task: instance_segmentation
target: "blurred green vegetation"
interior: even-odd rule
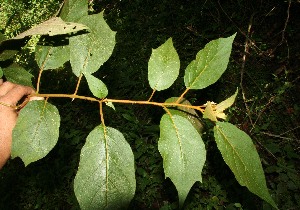
[[[105,9],[105,18],[112,29],[117,32],[117,44],[111,57],[101,68],[97,76],[103,80],[109,89],[109,98],[145,100],[152,93],[147,80],[147,65],[152,48],[157,48],[171,36],[181,61],[181,75],[171,88],[154,95],[153,101],[162,101],[173,96],[179,96],[184,89],[183,77],[184,69],[206,43],[214,39],[238,32],[228,69],[218,82],[205,90],[191,91],[186,95],[192,103],[201,104],[209,100],[218,102],[231,95],[239,87],[242,74],[244,98],[240,92],[237,102],[229,111],[229,119],[252,137],[260,155],[265,172],[269,189],[280,209],[296,210],[300,208],[300,126],[299,118],[300,108],[300,57],[298,41],[300,37],[300,3],[296,1],[266,0],[262,2],[257,0],[252,1],[240,0],[236,1],[156,0],[91,0],[89,4],[90,13],[97,13]],[[0,209],[79,209],[73,190],[73,179],[77,169],[80,151],[89,132],[100,122],[97,104],[76,100],[72,102],[67,99],[53,99],[52,102],[59,108],[62,119],[59,142],[51,153],[41,160],[25,168],[19,159],[10,160],[0,173]],[[165,210],[178,209],[177,192],[170,180],[164,178],[162,160],[157,148],[159,133],[158,125],[163,111],[155,107],[118,105],[115,111],[106,106],[104,112],[107,125],[114,127],[121,131],[132,147],[135,157],[137,186],[136,195],[128,209],[158,209]],[[207,137],[206,146],[208,153],[207,161],[203,173],[203,183],[195,184],[186,201],[184,209],[272,209],[268,205],[239,185],[222,159],[213,140],[211,131],[208,127],[203,134]],[[58,0],[34,0],[24,1],[0,0],[0,29],[7,37],[11,37],[55,15],[62,1]],[[46,72],[42,76],[41,91],[54,93],[61,92],[71,93],[75,90],[76,80],[67,63],[64,69]],[[35,64],[33,50],[35,41],[30,41],[14,59],[37,77],[38,68]],[[91,95],[84,80],[79,90],[80,95]],[[250,40],[248,53],[244,52],[246,39]]]

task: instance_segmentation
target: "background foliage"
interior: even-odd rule
[[[254,139],[267,176],[267,183],[280,209],[298,209],[300,197],[299,158],[300,153],[299,120],[300,107],[299,65],[300,56],[297,41],[300,37],[299,30],[300,18],[298,14],[300,6],[297,1],[225,1],[152,1],[129,0],[99,1],[90,1],[90,13],[97,13],[105,9],[104,16],[113,31],[117,31],[116,47],[111,58],[105,63],[99,76],[110,89],[110,98],[121,98],[144,99],[151,94],[147,83],[147,65],[152,48],[157,48],[171,36],[181,61],[180,74],[194,58],[197,51],[209,41],[220,37],[226,37],[238,31],[229,66],[223,77],[207,91],[188,92],[188,97],[200,104],[209,99],[219,101],[231,95],[241,80],[245,98],[240,94],[237,102],[230,112],[231,120]],[[17,159],[11,160],[0,173],[0,209],[77,209],[78,205],[72,187],[79,159],[79,153],[88,134],[99,122],[96,117],[98,108],[95,104],[76,100],[72,102],[62,99],[52,99],[58,108],[61,115],[60,139],[54,150],[42,160],[26,167]],[[159,134],[158,124],[163,111],[154,107],[125,106],[118,105],[118,115],[111,109],[104,110],[110,117],[106,119],[107,123],[121,131],[129,142],[133,150],[136,164],[137,188],[136,195],[129,209],[177,209],[177,193],[171,182],[164,178],[161,157],[157,149]],[[214,141],[208,140],[205,144],[209,152],[203,174],[203,183],[196,183],[186,201],[185,209],[270,209],[267,205],[238,184],[217,150]],[[11,37],[53,16],[59,7],[61,1],[17,1],[1,0],[0,15],[1,30],[7,37]],[[44,72],[41,92],[49,90],[53,92],[73,92],[75,88],[66,84],[76,84],[75,80],[67,66],[62,80],[61,72]],[[31,53],[34,40],[30,40],[28,44],[15,59],[36,75],[38,68]],[[156,101],[160,101],[171,95],[177,96],[182,92],[183,74],[175,86],[154,96]],[[88,87],[85,83],[78,91],[83,95],[89,95]],[[204,135],[211,139],[213,131],[205,129]],[[243,59],[247,38],[250,39],[245,59]]]

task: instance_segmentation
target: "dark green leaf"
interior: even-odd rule
[[[84,75],[88,83],[89,88],[93,94],[95,96],[99,98],[104,98],[108,95],[108,91],[106,85],[100,80],[92,75],[86,74]]]
[[[202,178],[201,174],[205,161],[206,157],[206,153],[205,146],[200,135],[190,122],[186,118],[176,115],[171,117],[169,114],[165,114],[162,118],[160,124],[160,136],[158,146],[159,151],[162,156],[163,160],[163,164],[165,176],[170,178],[176,187],[178,193],[180,206],[182,206],[186,197],[194,183],[198,181],[202,182]]]
[[[70,39],[70,60],[74,74],[78,77],[81,73],[86,74],[91,74],[97,71],[104,62],[106,62],[111,55],[113,51],[115,44],[115,38],[116,32],[112,31],[109,27],[105,21],[103,17],[103,12],[94,15],[84,16],[81,20],[80,18],[80,23],[86,24],[89,28],[90,33],[72,37]]]
[[[201,50],[197,54],[196,59],[191,62],[186,69],[184,79],[186,87],[190,89],[202,89],[214,83],[219,79],[226,69],[228,64],[232,46],[233,39],[234,39],[236,34],[235,34],[227,38],[221,38],[214,40],[210,42]]]
[[[69,46],[47,46],[37,45],[36,48],[35,55],[35,59],[38,64],[41,70],[43,67],[43,70],[56,69],[63,66],[64,63],[67,62],[70,58],[70,51]]]
[[[176,109],[169,109],[170,113],[173,115],[178,115],[188,119],[198,132],[201,136],[203,128],[203,125],[197,113],[194,109],[177,106]],[[190,102],[187,99],[183,98],[179,101],[179,104],[189,105],[192,106]],[[167,103],[175,103],[178,99],[178,97],[171,97],[164,102]]]
[[[18,51],[19,50],[11,49],[6,49],[7,46],[5,46],[5,44],[2,43],[3,42],[7,40],[5,36],[1,33],[0,34],[0,61],[3,61],[13,58]],[[14,48],[15,46],[10,46],[12,45],[8,46],[11,48],[12,47]],[[6,44],[7,45],[9,45],[10,44]]]
[[[149,83],[151,88],[160,91],[168,88],[172,85],[179,75],[180,63],[179,57],[174,47],[172,42],[172,38],[169,38],[165,43],[156,49],[153,49],[152,52],[148,65],[148,77]]]
[[[59,134],[60,118],[59,113],[56,107],[47,102],[43,100],[41,101],[31,101],[20,111],[16,126],[13,131],[12,156],[13,158],[20,157],[23,161],[26,166],[32,162],[36,161],[46,156],[52,149],[56,145],[58,138]]]
[[[79,23],[69,22],[65,22],[59,17],[54,17],[24,32],[13,38],[14,39],[22,39],[26,37],[26,36],[39,35],[47,35],[51,36],[65,34],[77,32],[83,30],[88,30],[88,28],[84,25]]]
[[[81,151],[80,160],[78,171],[74,181],[74,191],[80,205],[81,209],[85,210],[96,209],[125,209],[133,197],[135,192],[136,183],[135,179],[134,158],[131,148],[123,136],[118,130],[108,127],[104,129],[102,125],[95,128],[89,135],[84,146]]]
[[[22,67],[17,64],[13,64],[6,68],[1,69],[3,70],[3,73],[7,80],[14,83],[32,87],[32,83],[31,78],[34,76],[28,72]]]
[[[88,14],[88,0],[65,0],[60,16],[63,20],[68,21],[74,22],[78,22],[78,20],[84,16],[87,16]]]
[[[0,78],[4,77],[3,76],[3,72],[1,66],[0,68]]]
[[[244,132],[240,130],[235,126],[229,123],[225,122],[217,122],[214,128],[214,133],[216,142],[224,160],[234,174],[236,178],[240,185],[245,186],[253,193],[257,195],[269,203],[275,208],[277,208],[275,203],[269,194],[262,166],[260,160],[259,156],[253,143],[250,137]]]

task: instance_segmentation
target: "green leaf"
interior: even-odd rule
[[[105,84],[100,80],[92,75],[88,74],[86,74],[84,75],[87,80],[89,88],[93,94],[95,96],[99,98],[105,98],[108,94],[108,90]]]
[[[69,22],[65,22],[59,17],[54,17],[20,34],[13,38],[14,39],[22,39],[26,37],[26,36],[39,35],[47,35],[52,36],[77,32],[83,30],[88,30],[88,28],[84,25],[79,23]]]
[[[13,83],[19,84],[27,86],[29,86],[33,87],[32,84],[31,78],[34,76],[28,72],[22,67],[17,64],[13,64],[6,68],[1,69],[3,70],[3,73],[7,80]]]
[[[78,20],[84,16],[87,16],[88,14],[88,0],[65,0],[60,16],[63,20],[68,21],[74,22],[78,22]]]
[[[38,45],[36,46],[35,55],[35,59],[38,64],[38,65],[41,69],[43,66],[43,70],[56,69],[63,66],[64,63],[67,62],[70,58],[70,50],[68,46],[46,46]]]
[[[176,109],[169,109],[170,113],[173,115],[178,115],[183,117],[189,120],[190,122],[198,132],[201,136],[203,129],[203,125],[197,113],[194,109],[178,106],[177,105]],[[192,106],[190,102],[187,99],[183,98],[179,101],[179,104],[189,105]],[[178,97],[171,97],[164,102],[167,103],[175,103],[178,99]],[[169,108],[169,107],[167,104],[166,106]]]
[[[10,48],[14,48],[17,46],[11,46],[13,45],[6,42],[6,44],[3,43],[8,40],[6,38],[0,31],[0,61],[3,61],[13,58],[18,51],[19,50],[13,49],[6,49],[7,47]]]
[[[240,185],[245,186],[253,193],[269,203],[275,208],[278,208],[270,195],[267,187],[263,169],[260,160],[259,156],[253,143],[250,137],[244,132],[239,129],[235,126],[229,123],[225,122],[217,122],[214,128],[214,134],[217,146],[221,153],[224,160],[234,174],[236,178]]]
[[[148,77],[149,83],[151,88],[160,91],[168,88],[172,85],[179,75],[180,63],[179,57],[174,47],[172,42],[172,38],[169,38],[165,43],[156,49],[153,49],[152,52],[148,65]]]
[[[4,77],[3,76],[3,72],[1,66],[0,68],[0,78]]]
[[[184,79],[186,87],[190,89],[202,89],[214,83],[219,79],[226,69],[228,64],[231,51],[232,47],[232,43],[236,35],[235,34],[227,38],[221,38],[214,40],[210,42],[201,50],[197,54],[196,59],[191,62],[186,69]]]
[[[70,38],[70,60],[74,74],[79,77],[80,73],[87,74],[91,74],[97,71],[103,63],[107,61],[111,55],[113,51],[115,44],[115,38],[116,32],[112,31],[109,27],[105,21],[103,17],[103,12],[93,15],[86,16],[80,19],[80,23],[82,23],[88,26],[90,30],[90,33],[76,36]]]
[[[59,113],[56,107],[47,102],[48,101],[31,101],[20,111],[16,126],[13,131],[12,156],[13,158],[20,157],[23,161],[26,166],[32,162],[36,161],[46,156],[53,148],[56,144],[58,139],[59,134],[60,118]]]
[[[235,99],[238,93],[238,89],[237,89],[234,95],[231,96],[225,100],[220,103],[216,105],[216,111],[219,113],[223,112],[226,109],[232,106],[235,101]]]
[[[200,135],[190,122],[186,118],[176,115],[172,116],[165,114],[162,118],[160,124],[160,137],[158,143],[158,147],[159,151],[162,156],[163,160],[163,164],[165,176],[170,178],[176,187],[178,193],[180,206],[182,206],[186,197],[194,183],[198,181],[202,182],[202,178],[201,174],[205,161],[206,157],[206,153],[205,146]]]
[[[80,206],[82,210],[99,209],[125,209],[133,197],[135,192],[136,185],[134,163],[134,157],[131,149],[124,137],[118,130],[100,125],[95,128],[88,136],[85,144],[81,151],[80,160],[78,171],[74,181],[74,190]]]
[[[206,104],[206,106],[203,116],[204,119],[209,119],[214,122],[217,122],[217,116],[213,108],[212,109],[212,105],[210,101],[209,100]]]
[[[105,102],[105,104],[109,107],[111,107],[115,112],[116,110],[114,104],[111,102]]]

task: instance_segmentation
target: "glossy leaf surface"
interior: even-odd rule
[[[234,174],[236,178],[240,185],[245,186],[252,192],[269,203],[274,207],[277,208],[276,205],[270,195],[267,188],[264,173],[259,156],[255,147],[250,137],[244,132],[239,129],[235,126],[229,123],[225,122],[217,122],[214,130],[214,134],[217,146],[221,153],[224,160]]]
[[[69,22],[65,22],[59,17],[54,17],[50,19],[26,31],[20,34],[13,38],[14,39],[21,39],[27,37],[25,36],[40,35],[48,35],[50,36],[59,35],[77,32],[83,30],[88,30],[88,28],[84,25],[79,23]]]
[[[43,68],[43,70],[56,69],[63,66],[63,64],[69,60],[70,58],[69,46],[56,46],[58,47],[52,46],[45,46],[37,45],[35,53],[35,59],[40,69]]]
[[[158,146],[159,151],[162,156],[163,160],[163,164],[165,176],[170,178],[176,187],[178,193],[180,206],[182,206],[188,193],[195,182],[198,181],[202,182],[202,178],[201,174],[206,158],[206,153],[205,146],[200,135],[190,122],[185,118],[181,116],[176,115],[170,116],[166,113],[162,118],[160,124],[160,136]]]
[[[70,38],[70,60],[74,74],[78,77],[81,73],[86,74],[91,74],[97,71],[104,62],[106,62],[111,55],[115,45],[115,38],[116,32],[112,31],[109,27],[105,21],[103,17],[103,11],[102,13],[86,16],[79,20],[81,24],[82,23],[88,26],[90,33],[76,36]]]
[[[214,40],[210,42],[201,50],[197,54],[196,59],[191,62],[186,69],[184,78],[185,86],[190,89],[202,89],[214,83],[219,79],[226,69],[228,64],[232,46],[233,39],[234,39],[236,34],[235,34],[227,38],[221,38]]]
[[[60,118],[59,113],[56,107],[51,104],[47,102],[42,100],[43,101],[31,101],[20,111],[16,126],[13,131],[12,156],[13,158],[20,157],[23,161],[26,166],[32,162],[36,161],[46,156],[53,148],[56,144],[58,139],[59,134]]]
[[[135,180],[134,157],[130,146],[122,135],[118,130],[108,127],[104,130],[103,126],[101,125],[95,128],[88,136],[85,144],[81,151],[80,160],[78,171],[74,181],[74,191],[80,205],[81,209],[85,210],[96,209],[125,209],[133,197],[135,192],[136,181]]]
[[[108,94],[108,90],[105,84],[99,79],[93,76],[94,75],[85,74],[85,77],[88,83],[89,88],[93,94],[95,96],[99,98],[105,98]]]
[[[173,45],[172,39],[170,37],[165,43],[156,49],[153,49],[152,52],[148,65],[148,77],[149,83],[151,88],[160,91],[168,88],[172,85],[179,75],[180,63],[179,57]]]
[[[3,73],[8,81],[12,82],[13,83],[19,84],[27,86],[31,86],[32,88],[32,83],[31,78],[32,80],[33,75],[28,72],[22,67],[17,64],[13,64],[7,67],[8,68],[3,68]]]

